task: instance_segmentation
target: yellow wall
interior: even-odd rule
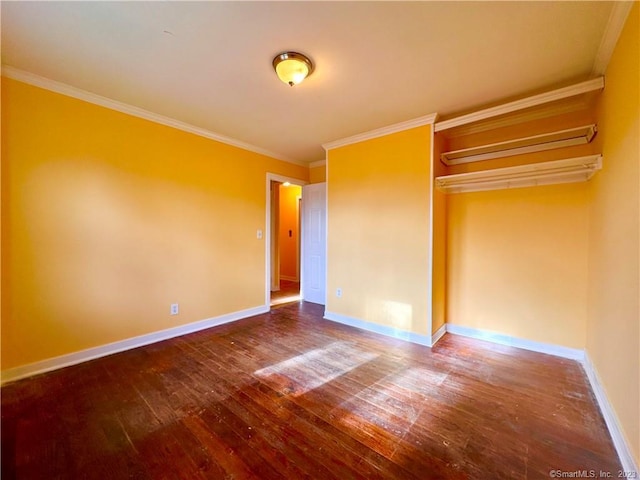
[[[428,125],[330,150],[328,154],[328,254],[327,311],[357,319],[420,334],[430,334],[428,322],[428,282],[430,274],[428,259],[429,229],[429,193],[430,125]],[[342,298],[336,297],[336,288],[342,288]]]
[[[302,194],[302,187],[294,185],[280,185],[279,206],[279,242],[280,277],[286,279],[299,281],[298,275],[299,227],[299,200]],[[288,234],[291,230],[291,236]]]
[[[2,370],[215,316],[264,305],[265,240],[256,238],[257,229],[265,230],[266,171],[307,180],[307,169],[4,78],[2,81]],[[170,303],[180,303],[180,315],[169,316]]]
[[[600,96],[597,108],[558,117],[556,127],[570,127],[597,121],[598,133],[593,144],[449,168],[448,174],[511,165],[515,163],[543,161],[603,152],[603,169],[588,183],[451,195],[447,196],[447,321],[453,324],[492,331],[525,339],[586,350],[599,376],[635,456],[636,463],[640,464],[640,288],[640,97],[639,4],[635,3],[606,73],[605,90]],[[463,148],[463,142],[476,142],[482,135],[449,141],[445,148]]]
[[[585,345],[586,313],[586,286],[588,201],[585,187],[560,186],[551,188],[445,195],[434,192],[434,298],[433,331],[441,326],[443,316],[452,324],[491,331],[520,338],[582,349]],[[570,106],[571,111],[553,116],[516,123],[473,133],[463,127],[437,133],[435,137],[435,175],[447,175],[591,155],[602,152],[599,137],[587,144],[446,167],[440,161],[440,152],[455,150],[597,123],[597,111],[594,100],[590,98],[583,104]],[[562,248],[569,253],[568,262],[556,252],[556,239],[560,235],[563,239]],[[556,281],[560,278],[571,285],[564,293]],[[447,258],[446,265],[442,266],[441,258]],[[558,269],[562,272],[560,276],[555,276]],[[536,213],[530,219],[530,210]],[[443,231],[449,232],[443,240]],[[547,257],[542,263],[537,260]]]
[[[4,233],[3,220],[5,213],[5,204],[4,173],[4,163],[3,159],[4,147],[0,153],[0,214],[0,264],[4,263],[4,251],[3,253]],[[5,278],[5,270],[0,266],[0,336],[1,338],[3,311],[4,311],[2,298],[3,299],[4,294]],[[2,117],[0,114],[0,140],[2,140],[4,130],[3,127]],[[0,81],[0,107],[1,105],[1,101],[3,90],[2,88],[3,82]],[[1,358],[1,339],[0,342],[0,370],[2,365]]]
[[[432,260],[433,267],[432,276],[432,333],[436,333],[441,328],[445,325],[447,313],[446,308],[446,279],[447,231],[447,195],[436,189],[433,193],[433,236],[432,243],[433,247]],[[438,160],[443,147],[442,136],[434,135],[434,145],[433,174],[434,178],[446,174],[446,166]]]
[[[457,325],[491,331],[524,339],[582,349],[585,345],[587,277],[588,227],[587,183],[571,184],[448,195],[447,306],[448,322]]]
[[[438,278],[445,277],[445,316],[450,324],[490,331],[523,339],[581,349],[585,348],[586,324],[588,242],[588,188],[586,184],[578,184],[447,195],[445,200],[439,200],[440,193],[436,192],[434,202],[434,220],[446,229],[445,247],[434,251],[434,268],[442,254],[446,259],[445,274],[434,272],[434,330],[438,325],[441,314],[435,310],[435,295],[441,296]],[[595,141],[589,144],[446,167],[440,161],[440,150],[454,150],[598,122],[594,101],[583,108],[553,117],[533,120],[466,135],[444,131],[435,135],[435,175],[452,174],[576,157],[600,152],[600,143]],[[440,229],[435,227],[434,247],[438,247]]]
[[[600,133],[603,149],[603,169],[592,181],[592,199],[589,262],[589,310],[587,332],[587,352],[621,423],[637,464],[640,465],[640,229],[640,103],[639,99],[640,81],[639,21],[640,9],[636,1],[606,72],[606,87],[601,100]]]
[[[314,183],[321,183],[326,181],[326,165],[315,167],[309,167],[309,182],[313,184]]]

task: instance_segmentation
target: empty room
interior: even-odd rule
[[[40,2],[1,2],[1,475],[3,479],[477,479],[638,478],[640,461],[640,6],[639,2],[404,2],[400,1]]]

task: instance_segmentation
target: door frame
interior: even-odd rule
[[[271,222],[271,185],[272,181],[283,183],[288,182],[293,185],[302,186],[309,184],[309,182],[295,178],[267,172],[266,177],[266,196],[265,229],[265,233],[264,237],[265,241],[265,306],[270,309],[271,301],[271,245],[272,241]],[[300,217],[302,220],[302,212],[300,212]],[[298,260],[302,263],[302,257]]]

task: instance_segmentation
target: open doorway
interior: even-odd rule
[[[307,185],[307,182],[267,172],[266,184],[265,261],[265,306],[273,306],[272,298],[279,305],[293,301],[302,300],[325,305],[326,298],[326,182]],[[292,185],[302,187],[293,197],[298,199],[293,221],[297,226],[296,236],[290,223],[281,222],[280,207],[281,190],[287,182]],[[280,259],[282,239],[290,239],[290,243],[295,245],[296,256],[294,281],[285,270],[283,279],[281,272],[282,266]],[[262,239],[262,231],[257,233]],[[293,230],[290,237],[289,230]]]
[[[302,187],[287,181],[272,180],[270,185],[271,193],[271,272],[270,303],[271,307],[292,302],[300,301],[300,269],[301,261],[300,254],[301,250],[300,245],[301,238],[300,225]]]
[[[293,178],[267,172],[266,185],[266,230],[265,234],[266,260],[265,305],[269,307],[300,300],[303,286],[302,277],[304,270],[302,258],[302,239],[301,231],[303,216],[301,209],[302,188],[307,182]],[[291,245],[295,245],[296,258],[285,257],[286,264],[281,263],[281,250],[285,249],[291,253]],[[282,208],[287,212],[281,215],[281,193],[283,202]],[[293,206],[291,196],[298,202]]]

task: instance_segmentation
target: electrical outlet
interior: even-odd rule
[[[342,298],[342,290],[341,288],[337,288],[336,291],[336,297],[340,298],[341,296]]]
[[[179,313],[179,304],[177,303],[173,304],[171,304],[170,310],[170,314],[173,315],[178,315]]]

